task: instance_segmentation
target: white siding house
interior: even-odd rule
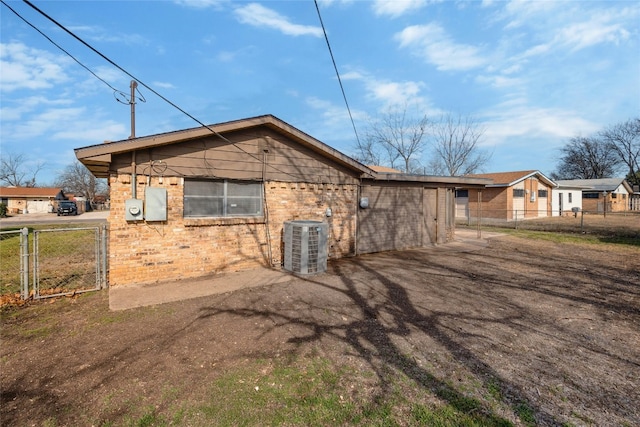
[[[558,187],[552,190],[552,216],[564,216],[573,214],[575,210],[582,211],[582,193],[584,187],[578,186],[569,180],[557,180]]]

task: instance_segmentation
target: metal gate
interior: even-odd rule
[[[107,287],[107,227],[104,225],[97,227],[61,228],[37,230],[22,229],[0,232],[0,251],[2,255],[2,266],[0,273],[3,295],[19,292],[21,300],[31,298],[37,299],[68,295],[103,289]]]

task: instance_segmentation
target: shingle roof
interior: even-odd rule
[[[400,170],[384,166],[372,165],[368,165],[368,167],[376,172],[381,173],[402,173]]]
[[[493,179],[493,184],[487,187],[506,187],[511,186],[519,182],[532,176],[536,176],[550,185],[555,187],[555,182],[550,179],[540,172],[536,170],[527,170],[523,171],[515,171],[467,175],[470,177]]]
[[[588,179],[566,180],[560,180],[556,182],[562,186],[572,186],[585,188],[585,192],[591,190],[600,192],[605,191],[613,191],[618,188],[621,184],[624,185],[628,192],[632,192],[631,186],[626,182],[625,178],[604,178],[602,179]]]
[[[46,187],[0,187],[0,196],[5,197],[47,197],[55,198],[56,196],[61,190],[60,188]]]

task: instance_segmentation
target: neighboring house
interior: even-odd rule
[[[582,188],[582,209],[586,212],[602,213],[611,212],[616,212],[629,210],[629,204],[630,198],[633,192],[631,185],[623,178],[606,178],[602,179],[588,179],[568,180],[558,181],[566,185],[571,185]]]
[[[397,169],[385,166],[373,165],[368,165],[368,167],[378,173],[401,173],[403,172]]]
[[[494,181],[483,189],[462,187],[456,190],[456,214],[458,218],[490,218],[508,221],[551,216],[551,204],[552,190],[556,185],[553,181],[537,170],[505,172],[469,175],[468,177],[488,179]]]
[[[453,189],[460,186],[483,187],[487,180],[467,177],[432,177],[387,173],[382,175],[273,116],[267,115],[247,119],[79,148],[75,150],[76,156],[96,177],[107,178],[110,186],[109,241],[109,283],[114,286],[172,280],[265,266],[281,267],[284,255],[284,223],[293,220],[322,221],[328,229],[327,245],[329,258],[336,258],[374,252],[424,246],[449,241],[454,234]]]
[[[60,188],[43,187],[0,187],[0,203],[7,204],[7,214],[48,213],[52,213],[57,205],[57,200],[66,198],[63,192]]]
[[[577,215],[577,213],[583,209],[582,198],[582,192],[586,187],[581,186],[571,180],[557,180],[556,183],[559,186],[553,190],[552,201],[552,216],[560,216]]]

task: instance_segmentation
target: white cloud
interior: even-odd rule
[[[417,10],[423,7],[427,4],[427,0],[375,0],[373,3],[373,9],[376,15],[385,15],[394,18],[402,15],[408,12]]]
[[[475,78],[477,83],[493,86],[491,87],[500,88],[511,87],[519,85],[522,83],[522,79],[508,77],[499,75],[492,75],[490,76],[480,75]]]
[[[172,84],[173,83],[156,81],[152,83],[152,87],[157,87],[165,89],[175,89],[175,86]]]
[[[321,27],[296,24],[290,22],[288,18],[281,15],[273,10],[256,3],[251,3],[235,9],[235,15],[241,23],[257,27],[263,27],[275,29],[287,35],[298,36],[310,35],[317,37],[322,37],[323,33]]]
[[[110,121],[99,122],[96,126],[96,123],[92,121],[75,122],[72,127],[67,127],[56,132],[51,137],[56,140],[75,141],[85,144],[94,144],[106,140],[115,140],[122,139],[122,135],[128,135],[128,130],[123,124],[108,120]]]
[[[179,5],[196,9],[203,9],[212,7],[217,8],[228,1],[224,0],[174,0],[174,3]]]
[[[610,22],[609,17],[603,15],[594,16],[588,21],[575,23],[559,30],[556,36],[555,40],[562,45],[567,46],[572,50],[578,50],[598,44],[605,43],[610,43],[617,44],[629,38],[630,32],[623,27],[622,23],[618,22]]]
[[[498,13],[497,18],[500,20],[508,20],[507,24],[505,25],[505,29],[513,29],[530,25],[541,20],[544,22],[544,17],[552,16],[557,13],[557,9],[567,4],[563,2],[545,1],[533,1],[513,0],[505,4],[504,8]]]
[[[147,39],[143,36],[132,32],[122,33],[116,33],[98,26],[89,26],[83,25],[73,26],[71,25],[66,28],[76,35],[82,35],[82,38],[93,41],[122,44],[127,45],[141,45],[145,46],[149,44]]]
[[[14,101],[8,100],[5,98],[2,106],[0,109],[0,113],[3,121],[7,122],[20,121],[24,115],[43,107],[60,106],[70,105],[72,102],[68,99],[61,99],[53,100],[43,96],[31,96],[33,97],[22,98]],[[11,101],[12,108],[6,105]]]
[[[362,82],[366,91],[365,97],[379,105],[379,110],[385,110],[391,107],[404,106],[408,105],[417,106],[425,111],[430,110],[429,102],[421,94],[425,86],[423,82],[415,81],[396,81],[380,79],[373,77],[365,72],[355,71],[350,71],[342,76],[342,80],[358,80]]]
[[[480,49],[474,46],[456,43],[438,23],[431,23],[426,25],[416,25],[407,27],[393,37],[400,43],[400,47],[408,48],[412,50],[414,54],[422,58],[427,62],[436,65],[437,69],[442,71],[453,70],[467,70],[483,66],[488,62],[481,55]]]
[[[524,137],[535,139],[541,144],[560,144],[565,140],[580,133],[588,134],[599,130],[597,125],[583,118],[576,112],[567,109],[530,106],[524,99],[515,99],[497,106],[492,110],[483,115],[483,122],[486,127],[485,136],[485,143],[489,145],[509,144],[511,138]]]
[[[67,58],[53,55],[45,51],[29,47],[19,42],[0,43],[0,92],[11,92],[20,89],[39,90],[53,87],[68,80],[68,76],[61,65],[67,63]]]
[[[88,116],[86,107],[68,107],[66,108],[52,108],[43,110],[39,113],[31,116],[24,121],[19,122],[10,129],[6,130],[14,143],[21,140],[27,140],[46,136],[52,140],[69,141],[79,141],[83,143],[90,144],[114,137],[118,139],[127,133],[124,124],[109,120],[105,120],[96,115]]]
[[[322,110],[322,116],[324,120],[324,123],[332,126],[339,125],[343,125],[349,118],[346,106],[337,106],[328,101],[320,99],[316,97],[309,97],[305,99],[306,104],[312,108],[318,110]],[[367,117],[366,113],[362,111],[351,109],[351,113],[354,120],[361,120]]]

